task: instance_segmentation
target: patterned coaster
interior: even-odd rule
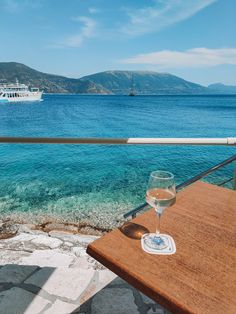
[[[176,252],[176,246],[174,240],[170,235],[164,234],[160,234],[162,238],[164,238],[167,244],[169,245],[165,248],[160,250],[154,249],[153,249],[149,247],[145,244],[144,239],[143,239],[146,234],[144,234],[141,239],[141,246],[144,251],[150,254],[167,255],[175,254]],[[150,235],[154,235],[156,234],[152,234]]]

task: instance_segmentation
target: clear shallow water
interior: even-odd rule
[[[81,220],[108,227],[114,224],[121,214],[144,201],[146,184],[150,172],[157,169],[165,169],[174,173],[178,183],[190,177],[235,153],[235,147],[153,146],[53,145],[14,145],[0,144],[0,215],[21,215],[31,220],[44,216],[55,216],[71,221]],[[0,136],[91,137],[225,137],[236,136],[236,96],[138,96],[134,97],[120,96],[45,95],[42,103],[0,104]],[[231,175],[232,168],[228,167],[217,176],[210,177],[209,181],[218,182]]]

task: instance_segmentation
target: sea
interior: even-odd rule
[[[110,229],[121,220],[124,213],[144,202],[147,183],[151,171],[160,169],[172,172],[175,176],[176,185],[236,153],[236,148],[228,146],[168,146],[146,145],[81,145],[19,144],[0,144],[0,219],[4,217],[31,222],[39,222],[46,219],[54,219],[66,222],[83,222],[90,225]],[[111,137],[115,138],[142,137],[236,137],[236,96],[213,95],[209,96],[138,96],[134,97],[109,95],[54,95],[43,95],[44,101],[39,103],[12,103],[0,105],[0,136],[35,137]],[[204,180],[217,184],[232,176],[233,164],[209,176]]]

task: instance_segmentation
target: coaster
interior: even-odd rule
[[[165,234],[161,234],[160,233],[161,237],[165,238],[165,240],[168,244],[169,245],[165,248],[161,250],[159,250],[153,249],[147,246],[144,241],[143,238],[146,234],[144,234],[141,239],[141,246],[144,251],[150,254],[165,255],[171,255],[176,253],[176,246],[174,240],[170,235]]]

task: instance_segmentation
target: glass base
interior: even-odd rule
[[[161,234],[157,235],[156,233],[150,233],[143,236],[143,238],[144,246],[145,244],[148,248],[156,250],[162,250],[168,247],[169,243],[168,239],[164,236]]]
[[[147,233],[149,234],[144,234],[141,239],[141,246],[143,250],[147,253],[151,254],[168,255],[175,254],[176,252],[176,247],[174,239],[169,235],[165,234],[161,234],[158,236],[157,234],[153,233]]]

